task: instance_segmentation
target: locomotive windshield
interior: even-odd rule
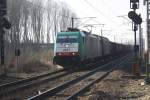
[[[60,43],[77,43],[78,41],[78,37],[76,36],[58,36],[57,39],[57,41],[55,42]]]

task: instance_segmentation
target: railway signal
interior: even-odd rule
[[[131,11],[128,13],[128,17],[136,24],[141,24],[142,23],[142,19],[140,15],[139,15],[133,11]]]
[[[138,62],[139,64],[138,59],[137,49],[136,38],[136,32],[138,29],[138,24],[140,28],[141,22],[142,24],[142,20],[141,16],[136,13],[136,9],[139,9],[139,0],[130,0],[130,9],[133,9],[133,11],[131,11],[128,13],[128,17],[132,20],[133,24],[132,22],[132,26],[134,33],[134,37],[135,41],[134,46],[134,57],[135,61],[133,65],[133,69],[134,69],[139,69],[139,65]],[[141,74],[138,72],[133,73],[138,76]],[[136,70],[132,70],[134,71]]]
[[[0,51],[1,55],[1,68],[5,69],[4,70],[4,74],[6,74],[6,71],[4,65],[4,33],[5,33],[4,29],[10,29],[11,28],[11,24],[9,22],[6,18],[5,16],[7,13],[7,0],[0,0],[0,47],[1,53]]]

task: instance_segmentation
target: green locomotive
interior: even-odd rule
[[[119,53],[119,52],[127,50],[127,46],[126,46],[119,44],[110,42],[108,39],[97,35],[91,34],[87,32],[78,30],[79,29],[70,29],[67,31],[63,32],[59,32],[57,35],[56,42],[54,46],[54,58],[53,60],[54,64],[63,65],[67,63],[78,64],[80,64],[84,62],[87,62],[98,59],[104,59],[115,54],[115,53]]]

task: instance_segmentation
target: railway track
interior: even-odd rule
[[[71,77],[71,79],[69,78],[65,78],[68,80],[63,80],[63,82],[69,80],[67,79],[72,80],[74,78],[79,77],[83,74],[87,73],[85,72],[80,73],[77,71],[73,70],[71,71],[59,70],[54,72],[53,72],[31,78],[13,82],[1,85],[0,86],[0,98],[3,99],[3,98],[6,99],[22,99],[30,97],[37,94],[38,92],[36,91],[44,91],[48,88],[50,88],[55,87],[57,85],[63,83],[60,81],[60,82],[56,80],[59,80],[63,79],[65,77]],[[87,65],[88,67],[91,66],[96,66],[98,63],[97,62],[89,65]],[[49,86],[47,87],[48,84],[50,84],[51,84],[50,87]],[[43,88],[45,89],[40,89],[42,84],[42,88]],[[43,86],[45,84],[47,84],[47,85]],[[29,94],[28,92],[29,89]],[[32,89],[33,87],[33,91]],[[25,93],[26,92],[28,93]],[[31,93],[32,92],[34,93]],[[20,96],[17,96],[18,95]]]
[[[127,63],[128,59],[127,61],[123,62],[125,61],[121,62],[114,67],[108,71],[104,73],[102,74],[104,75],[102,75],[91,82],[88,83],[90,84],[88,84],[82,88],[80,89],[76,92],[72,94],[68,97],[67,96],[66,100],[77,100],[78,97],[82,95],[86,92],[87,92],[90,87],[96,83],[100,82],[101,81],[106,77],[113,71],[119,67],[117,66],[119,66],[123,64]],[[122,67],[123,67],[124,66],[122,66]]]
[[[54,72],[44,74],[42,75],[37,76],[30,78],[20,80],[12,82],[7,83],[0,85],[0,91],[4,90],[6,88],[8,88],[12,86],[22,84],[22,83],[32,81],[43,77],[55,74],[65,71],[63,70],[59,70]],[[1,93],[2,92],[0,92],[0,93]]]
[[[44,74],[42,75],[37,76],[30,78],[25,79],[13,82],[8,83],[1,85],[0,86],[0,97],[5,96],[9,94],[22,89],[32,87],[30,86],[45,82],[50,80],[54,80],[58,78],[62,77],[68,74],[72,73],[72,71],[67,71],[67,72],[64,70],[60,70],[53,72]]]
[[[60,96],[57,96],[65,93],[67,92],[65,91],[69,91],[68,93],[70,94],[68,98],[66,99],[71,100],[74,99],[78,96],[84,92],[85,92],[85,90],[96,82],[102,80],[104,78],[115,68],[117,68],[113,65],[118,66],[124,63],[124,60],[129,56],[125,56],[118,60],[119,59],[110,62],[99,67],[83,75],[81,75],[81,76],[71,80],[58,85],[43,92],[29,98],[27,99],[30,100],[43,100],[47,99],[49,100],[53,99],[51,100],[57,99],[55,98],[63,100],[62,95],[61,98],[57,98],[58,97]],[[78,85],[76,84],[82,85],[82,86],[86,84],[83,82],[89,79],[90,81],[90,79],[94,80],[84,87],[78,90],[75,90],[79,92],[74,93],[70,92],[71,88],[74,90]],[[98,75],[99,75],[101,76],[97,79],[95,79],[91,78]],[[105,70],[106,67],[108,67],[109,71],[105,72],[107,71],[102,71],[100,70]],[[65,100],[66,98],[66,97],[64,98]],[[82,82],[84,83],[79,83]],[[114,68],[111,68],[112,67]]]
[[[0,85],[2,85],[8,83],[18,81],[22,79],[20,78],[19,78],[8,76],[2,75],[4,76],[0,76]]]
[[[70,75],[71,79],[73,77],[75,78],[79,76],[80,74],[84,73],[86,72],[79,72],[79,71],[75,69],[76,70],[61,70],[51,73],[45,74],[37,77],[29,78],[31,79],[26,79],[10,83],[5,84],[0,86],[1,91],[0,92],[0,99],[6,100],[15,99],[24,99],[33,95],[37,94],[38,90],[42,91],[42,88],[44,88],[47,86],[44,84],[51,84],[51,86],[54,86],[58,84],[58,83],[60,84],[64,77],[69,77]],[[60,80],[60,82],[57,81]],[[68,79],[70,78],[65,78]],[[63,80],[66,81],[68,80]],[[35,92],[33,93],[30,92]],[[78,73],[79,75],[77,75]],[[37,89],[38,88],[40,89]]]

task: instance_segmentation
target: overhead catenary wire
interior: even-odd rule
[[[101,11],[97,8],[92,5],[89,1],[85,0],[84,0],[85,2],[98,12],[99,12],[99,14],[104,16],[105,17],[106,17],[112,22],[114,21],[110,20],[110,18],[108,18],[108,16],[107,16]],[[44,8],[44,7],[33,2],[29,2],[33,5],[35,5],[39,8],[41,8],[47,11],[50,9],[48,8]],[[66,19],[71,19],[72,17],[73,16],[69,16],[57,14],[56,16],[61,17],[68,18]],[[84,17],[82,18],[86,18],[88,17]],[[82,19],[81,17],[80,19]],[[77,19],[78,19],[78,18],[77,17]]]
[[[96,11],[101,15],[108,18],[107,20],[110,20],[108,21],[114,22],[114,21],[110,19],[111,18],[107,16],[107,15],[97,8],[91,3],[87,0],[85,0],[83,1]]]
[[[116,20],[113,20],[103,12],[99,9],[97,8],[91,3],[87,0],[82,0],[84,1],[91,7],[95,10],[101,15],[104,17],[106,18],[104,19],[108,18],[106,19],[111,21],[109,22],[113,22],[111,24],[114,25],[112,24],[116,22],[114,22]],[[35,7],[41,8],[47,11],[50,9],[43,7],[45,6],[40,5],[36,4],[38,3],[30,2],[31,3],[34,5],[38,5]],[[59,13],[60,14],[56,14],[56,16],[61,17],[68,18],[66,19],[71,19],[72,17],[73,16],[62,15]],[[119,26],[118,24],[116,27]],[[84,25],[84,23],[81,24]],[[108,23],[107,26],[109,26]],[[79,25],[76,26],[79,27]],[[97,23],[99,23],[98,21]],[[113,30],[115,30],[114,28]],[[95,20],[95,22],[96,22],[96,21]],[[70,23],[71,23],[71,22],[70,21]],[[100,21],[100,23],[101,23],[101,22]],[[106,24],[106,23],[105,22],[105,24]],[[112,25],[110,25],[110,26],[111,26]]]
[[[114,21],[110,19],[110,18],[97,8],[90,3],[89,1],[85,0],[84,0],[86,3],[94,9],[101,15],[108,18],[108,20],[110,20],[113,24],[114,22]],[[41,8],[47,11],[50,9],[48,8],[46,8],[33,2],[29,2],[33,5],[35,5],[39,8]],[[73,16],[68,16],[64,15],[56,14],[57,17],[65,17],[63,18],[71,19],[72,17]],[[83,18],[85,18],[84,16]],[[80,19],[82,19],[81,17]]]
[[[114,22],[116,27],[116,28],[120,27],[120,24],[116,24],[118,23],[115,21],[119,21],[117,20],[117,16],[112,16],[111,18],[99,9],[92,4],[92,3],[87,0],[82,0],[92,8],[94,9],[92,10],[96,10],[94,11],[99,12],[97,13],[104,17],[104,19],[111,21],[108,23],[112,26],[114,26]],[[113,19],[115,20],[112,20]],[[111,23],[110,24],[110,22],[111,22]],[[108,25],[108,24],[107,23],[107,25]]]

